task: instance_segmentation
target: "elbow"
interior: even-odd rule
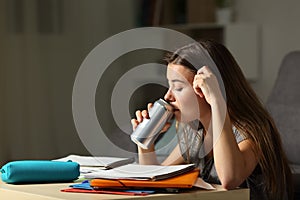
[[[222,187],[227,190],[230,190],[236,188],[235,184],[234,184],[230,182],[222,182]]]
[[[239,187],[241,183],[240,179],[232,177],[225,177],[221,179],[220,179],[222,187],[227,190],[235,189],[235,188]]]

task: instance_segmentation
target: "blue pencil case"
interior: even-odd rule
[[[15,184],[22,183],[31,183],[64,182],[69,182],[75,180],[79,177],[80,173],[79,169],[80,167],[78,163],[74,162],[51,161],[49,160],[24,160],[20,161],[13,161],[6,164],[1,168],[1,176],[3,181],[7,183],[11,183]]]

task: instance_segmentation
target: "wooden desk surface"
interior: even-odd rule
[[[30,200],[37,200],[35,199],[44,200],[62,199],[83,200],[91,200],[114,199],[160,199],[164,200],[189,199],[199,199],[204,200],[209,199],[220,200],[218,199],[244,200],[242,199],[249,200],[250,198],[249,189],[237,189],[228,191],[223,189],[218,186],[216,190],[200,190],[183,193],[169,194],[153,194],[146,196],[138,196],[116,195],[98,194],[76,193],[72,193],[60,192],[61,189],[69,188],[70,183],[48,184],[39,184],[19,185],[15,185],[3,183],[0,178],[0,199],[7,199]]]

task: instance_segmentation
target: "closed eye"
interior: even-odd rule
[[[179,92],[182,91],[183,88],[175,88],[174,90]]]

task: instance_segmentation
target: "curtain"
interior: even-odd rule
[[[72,110],[72,92],[76,74],[81,64],[90,51],[97,45],[111,35],[133,27],[135,22],[135,12],[133,8],[138,1],[134,0],[121,1],[117,0],[8,0],[0,0],[0,142],[0,165],[12,160],[27,159],[52,159],[72,154],[89,154],[79,138],[73,121]],[[109,148],[103,155],[111,153]],[[110,121],[104,122],[109,125]],[[102,95],[104,91],[100,91]]]
[[[12,160],[23,159],[52,159],[72,153],[83,154],[87,153],[76,132],[72,116],[72,88],[76,73],[84,57],[82,50],[83,46],[80,39],[80,32],[74,29],[79,25],[71,22],[76,18],[80,5],[73,0],[71,5],[68,1],[52,0],[0,0],[1,13],[0,44],[0,65],[1,69],[0,78],[1,101],[0,136],[0,165]]]

